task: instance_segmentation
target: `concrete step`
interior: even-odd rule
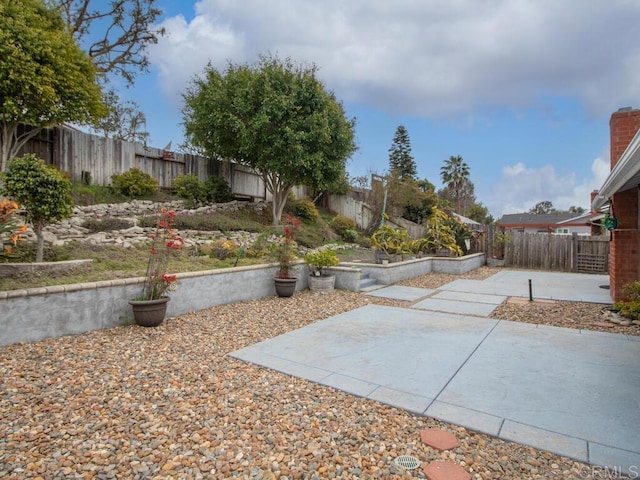
[[[361,278],[359,286],[359,290],[362,291],[366,292],[376,290],[383,287],[383,285],[379,283],[376,279],[367,277],[365,278]]]

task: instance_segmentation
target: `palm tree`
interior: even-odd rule
[[[468,182],[470,173],[469,167],[464,161],[462,157],[458,155],[459,156],[450,156],[449,159],[445,160],[444,165],[441,169],[441,177],[444,184],[453,194],[456,205],[456,212],[461,213],[460,208],[461,207],[460,203],[461,195],[464,189],[465,184]]]

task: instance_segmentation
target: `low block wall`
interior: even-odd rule
[[[128,301],[140,295],[143,285],[144,277],[81,284],[64,285],[0,292],[0,345],[41,340],[46,338],[83,333],[88,331],[116,326],[134,321]],[[244,301],[275,295],[273,276],[276,270],[276,265],[259,265],[207,271],[178,274],[179,284],[177,291],[171,293],[171,300],[168,305],[167,316],[174,316],[219,305]],[[349,263],[327,269],[336,276],[336,288],[358,292],[361,276],[367,274],[384,285],[432,272],[451,273],[464,273],[484,265],[484,253],[460,258],[438,258],[432,257],[385,265]],[[308,267],[301,262],[298,266],[297,290],[308,289]]]
[[[144,277],[81,284],[65,285],[0,292],[0,345],[41,340],[46,338],[83,333],[92,330],[116,326],[134,321],[128,300],[140,295],[143,287]],[[223,304],[243,301],[275,295],[273,276],[276,270],[273,264],[178,274],[179,288],[171,294],[171,300],[168,305],[167,316],[174,316]],[[306,265],[299,265],[297,291],[308,288]]]
[[[439,273],[462,274],[478,268],[485,264],[485,253],[479,253],[462,257],[428,257],[400,262],[396,262],[385,265],[378,264],[352,263],[341,263],[342,266],[360,269],[362,275],[366,275],[377,280],[378,282],[386,285],[396,283],[414,277],[431,273]]]

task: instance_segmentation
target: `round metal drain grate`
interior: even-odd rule
[[[408,455],[402,455],[393,460],[397,467],[398,466],[403,468],[407,470],[411,470],[416,469],[420,466],[419,460],[415,457]]]

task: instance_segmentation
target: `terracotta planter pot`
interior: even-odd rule
[[[274,282],[275,286],[276,294],[281,297],[291,297],[295,291],[297,281],[297,277],[290,278],[286,278],[274,277]]]
[[[165,317],[167,308],[167,304],[170,299],[169,297],[164,297],[156,300],[132,300],[128,302],[132,306],[134,317],[136,324],[145,327],[155,327],[160,325],[163,321]]]

